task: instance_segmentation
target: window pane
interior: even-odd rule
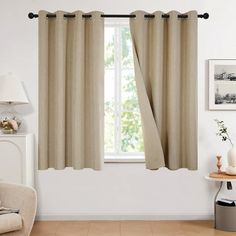
[[[104,132],[105,138],[105,143],[104,141],[105,147],[105,152],[112,152],[112,154],[115,150],[115,142],[114,144],[115,136],[115,125],[114,123],[115,119],[115,114],[111,110],[107,109],[105,111],[105,134]]]
[[[121,136],[121,151],[124,152],[143,152],[144,150],[142,134],[141,122],[140,117],[140,113],[136,112],[122,112],[121,119],[122,119]]]
[[[122,50],[122,67],[125,68],[133,68],[133,60],[132,47],[131,36],[130,31],[128,27],[123,27],[121,28]]]
[[[115,39],[115,28],[113,27],[105,27],[105,68],[109,68],[114,67],[115,55],[114,41]]]
[[[109,102],[109,106],[112,106],[113,111],[114,109],[115,92],[115,71],[112,69],[106,69],[105,72],[104,87],[105,85],[104,93],[105,105],[106,107],[107,102]]]
[[[105,97],[104,95],[105,102],[104,106],[105,112],[105,118],[104,122],[105,130],[104,138],[105,148],[105,152],[114,152],[115,148],[115,142],[114,144],[115,134],[115,106],[114,108],[115,94],[114,90],[115,88],[115,74],[114,70],[108,69],[106,70],[105,71]]]
[[[134,75],[134,71],[132,47],[130,31],[128,25],[124,25],[115,23],[105,27],[105,88],[104,86],[105,96],[104,100],[105,104],[105,125],[104,129],[105,135],[105,152],[110,154],[119,156],[124,155],[128,155],[131,153],[143,153],[143,144],[141,122],[137,96],[136,85]]]
[[[122,110],[125,111],[139,112],[139,109],[137,95],[136,84],[134,76],[134,70],[132,69],[122,70],[121,92],[122,102]]]

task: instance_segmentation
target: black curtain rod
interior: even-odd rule
[[[135,18],[136,16],[137,15],[123,14],[102,14],[101,17],[106,18]],[[209,14],[207,13],[203,13],[205,14],[198,14],[198,18],[208,19],[209,18]],[[38,18],[38,14],[35,14],[31,12],[28,15],[29,19]],[[72,18],[75,17],[75,14],[64,14],[64,17]],[[185,14],[181,14],[177,16],[180,18],[186,18],[189,16]],[[153,18],[156,16],[151,14],[146,14],[145,17],[148,18]],[[47,17],[51,18],[52,17],[56,17],[56,14],[47,14]],[[92,16],[93,15],[88,14],[84,14],[83,16],[84,18],[88,18]],[[167,14],[163,14],[162,17],[165,18],[169,18],[169,15]]]

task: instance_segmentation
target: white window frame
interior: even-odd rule
[[[136,152],[123,153],[119,150],[121,139],[120,141],[121,133],[121,129],[120,131],[121,126],[120,122],[121,120],[120,115],[121,117],[121,107],[120,105],[115,107],[116,108],[115,112],[119,117],[119,119],[115,118],[115,132],[114,130],[115,136],[115,153],[105,153],[104,162],[107,163],[144,163],[145,161],[144,157],[144,153]],[[114,27],[116,28],[115,33],[115,49],[117,53],[115,53],[115,89],[114,94],[115,92],[115,103],[117,104],[121,104],[121,65],[120,60],[121,62],[121,55],[121,49],[122,45],[120,43],[121,34],[120,36],[121,31],[120,28],[123,27],[129,27],[129,23],[128,19],[105,19],[105,27]]]

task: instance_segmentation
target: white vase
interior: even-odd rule
[[[227,154],[228,160],[228,167],[226,169],[226,173],[230,175],[236,175],[236,147],[232,147],[228,152],[228,156]]]

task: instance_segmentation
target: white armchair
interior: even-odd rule
[[[36,213],[37,202],[36,191],[32,188],[21,185],[0,182],[0,198],[1,204],[5,207],[7,207],[20,210],[20,216],[22,219],[22,228],[19,230],[6,233],[0,235],[13,236],[29,236],[32,229]],[[7,225],[11,219],[7,217],[5,218]],[[0,221],[2,221],[0,225],[4,226],[4,218]],[[11,220],[14,220],[14,216],[13,219]]]

